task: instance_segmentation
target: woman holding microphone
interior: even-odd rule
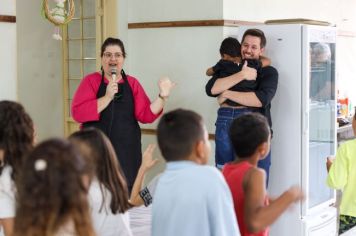
[[[71,108],[73,119],[82,124],[82,128],[89,127],[96,127],[103,131],[109,138],[113,145],[127,180],[130,192],[141,163],[142,156],[141,151],[141,131],[138,122],[145,123],[151,123],[157,119],[162,112],[166,101],[170,94],[171,90],[175,85],[169,78],[163,78],[158,81],[159,95],[152,103],[136,78],[125,74],[123,67],[126,55],[125,49],[121,40],[116,38],[107,38],[101,47],[101,62],[102,66],[101,73],[97,72],[88,75],[83,79],[74,96]]]

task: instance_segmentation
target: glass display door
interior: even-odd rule
[[[335,82],[335,44],[334,37],[326,37],[331,35],[320,30],[320,34],[314,32],[311,36],[313,37],[309,43],[310,74],[309,95],[309,134],[308,185],[308,210],[333,198],[334,194],[333,190],[329,189],[326,184],[327,173],[325,163],[328,156],[335,154],[336,140],[335,130],[336,128],[336,119]]]

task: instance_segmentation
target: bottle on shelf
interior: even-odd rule
[[[349,115],[349,109],[348,111],[349,105],[349,100],[346,94],[344,92],[343,95],[340,95],[338,91],[338,97],[337,101],[338,107],[338,117],[347,118]]]

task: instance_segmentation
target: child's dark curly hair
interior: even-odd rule
[[[26,112],[22,105],[16,102],[10,101],[0,101],[0,149],[4,152],[4,156],[1,164],[0,165],[0,176],[2,171],[3,167],[9,165],[12,169],[12,178],[15,179],[18,171],[22,163],[23,157],[25,155],[32,149],[33,145],[34,135],[34,131],[33,122],[29,115]]]
[[[39,235],[44,236],[61,235],[59,232],[64,229],[73,230],[73,235],[82,236],[94,236],[95,234],[92,226],[87,196],[88,184],[85,180],[90,173],[87,173],[87,165],[84,159],[73,145],[67,141],[62,139],[50,139],[39,144],[27,155],[18,178],[17,206],[14,231],[14,236],[35,236]],[[73,229],[69,229],[72,225]]]

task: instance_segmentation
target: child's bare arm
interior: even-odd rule
[[[14,218],[3,218],[5,219],[0,219],[0,226],[2,225],[4,231],[4,235],[7,236],[11,236],[13,232],[14,222]]]
[[[259,232],[261,231],[273,223],[292,203],[301,199],[303,195],[299,187],[293,187],[286,191],[279,197],[273,201],[269,206],[265,206],[266,189],[265,191],[265,174],[262,170],[256,169],[252,169],[250,172],[246,181],[245,194],[246,192],[245,199],[244,214],[246,225],[249,231],[253,233]]]
[[[268,57],[262,56],[260,56],[260,60],[262,64],[262,67],[266,67],[271,65],[271,61]]]
[[[155,145],[154,144],[150,144],[146,149],[144,153],[142,158],[142,162],[133,186],[129,201],[131,205],[135,206],[139,206],[144,204],[144,202],[139,193],[142,187],[144,178],[146,173],[150,169],[156,164],[158,160],[156,159],[152,159],[152,155],[154,151],[155,147]]]
[[[333,162],[335,158],[336,157],[327,157],[326,168],[327,168],[327,172],[329,172],[330,169]]]
[[[242,62],[242,58],[240,57],[235,57],[234,60],[235,65],[236,64],[240,64]]]
[[[277,198],[273,197],[268,196],[268,200],[269,204],[273,203],[276,199]]]
[[[206,74],[208,76],[213,76],[214,72],[213,68],[211,67],[207,69]]]

